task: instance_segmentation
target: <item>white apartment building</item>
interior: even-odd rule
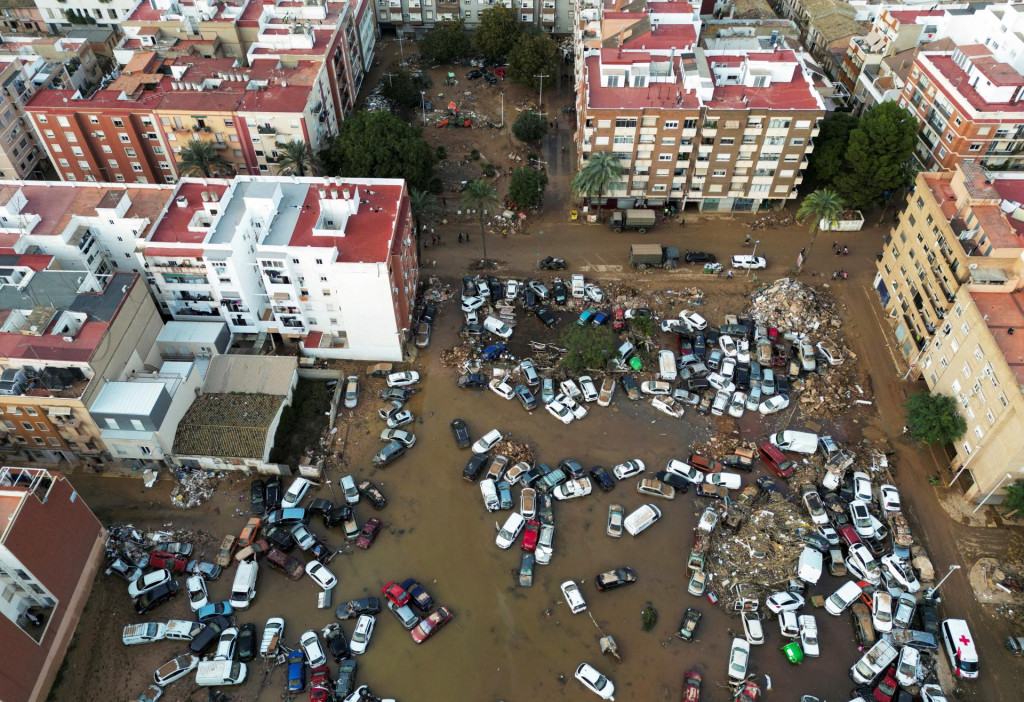
[[[535,25],[545,32],[557,34],[569,34],[573,29],[573,0],[375,0],[378,26],[388,28],[405,37],[418,37],[438,21],[463,19],[467,28],[474,29],[479,22],[481,14],[497,4],[515,9],[521,22]]]
[[[90,18],[93,24],[102,27],[118,28],[123,20],[127,19],[139,0],[77,0],[73,3],[69,3],[65,0],[34,0],[43,19],[54,33],[59,33],[74,26],[84,24],[81,20],[74,24],[68,17],[74,15],[80,18]]]

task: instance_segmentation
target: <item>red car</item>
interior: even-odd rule
[[[523,535],[522,550],[528,552],[532,552],[536,550],[539,537],[540,525],[539,521],[530,519],[526,523]]]
[[[187,559],[183,556],[161,551],[155,551],[150,553],[149,560],[149,565],[151,568],[166,569],[175,572],[185,572],[187,564]]]
[[[400,585],[392,581],[383,586],[382,593],[387,600],[399,607],[407,604],[411,598],[410,594]]]
[[[312,670],[310,693],[310,702],[326,702],[329,698],[330,677],[328,666],[318,666]]]
[[[853,525],[848,524],[839,527],[838,531],[841,538],[844,540],[849,547],[855,544],[862,543],[862,539],[857,533]]]
[[[422,620],[410,633],[415,643],[420,644],[430,638],[440,629],[453,619],[453,612],[445,606],[441,606],[427,617]]]
[[[895,678],[895,667],[890,667],[885,673],[883,678],[876,686],[872,694],[872,699],[876,702],[891,702],[897,690],[898,684]]]
[[[621,307],[614,310],[612,323],[613,331],[618,332],[622,331],[626,326],[624,313],[626,312]]]
[[[684,685],[682,698],[683,702],[699,702],[701,696],[702,674],[695,670],[689,670],[684,675]]]
[[[362,549],[369,549],[372,545],[376,537],[382,526],[382,521],[372,516],[363,526],[356,540],[356,546]]]

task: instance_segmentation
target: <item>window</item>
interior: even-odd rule
[[[679,123],[676,119],[672,121],[667,121],[663,124],[665,129],[675,129],[679,127]]]
[[[45,445],[45,444],[44,440],[40,437],[36,436],[33,436],[32,438],[36,445],[41,445],[39,446]]]
[[[955,395],[959,395],[962,389],[962,387],[959,380],[954,380],[951,384],[951,390]]]
[[[725,177],[727,173],[728,172],[724,169],[717,169],[712,172],[712,176],[715,177]]]
[[[144,431],[145,427],[141,421],[137,419],[131,419],[130,421],[134,430],[138,431]]]
[[[122,119],[115,118],[112,121],[113,126],[117,128],[123,128],[124,124]]]
[[[25,410],[26,414],[30,416],[38,416],[38,412],[34,408],[30,407],[26,407]]]
[[[21,423],[23,429],[27,431],[32,431],[33,427],[31,422],[23,421]]]
[[[146,446],[140,446],[140,452],[144,455],[149,455],[152,453],[152,449],[150,447]]]
[[[686,119],[684,120],[683,129],[696,129],[696,119]],[[45,120],[40,120],[43,121]]]
[[[974,432],[979,441],[983,438],[983,433],[980,427],[976,426],[974,428]]]
[[[637,120],[634,118],[617,118],[615,123],[616,128],[635,128],[637,125]]]
[[[36,427],[38,431],[45,432],[49,431],[49,430],[46,424],[42,422],[36,422]]]
[[[70,125],[68,118],[63,116],[58,116],[57,119],[58,124],[62,127],[69,127]]]
[[[961,326],[961,330],[964,335],[968,335],[970,331],[970,327],[968,323],[964,322]]]
[[[973,152],[977,152],[981,150],[982,146],[981,144],[971,144],[969,147],[969,151]]]
[[[124,133],[119,133],[118,136],[121,143],[131,143],[131,140],[128,134]]]
[[[58,447],[61,445],[60,440],[54,437],[50,437],[49,436],[48,441],[51,446]]]
[[[673,161],[674,155],[672,154],[660,154],[658,157],[658,161],[663,162]]]
[[[962,369],[962,373],[965,378],[970,378],[972,370],[968,362],[965,362]]]
[[[1000,392],[999,395],[999,399],[1000,403],[1004,408],[1008,406],[1008,400],[1005,395],[1004,393]]]

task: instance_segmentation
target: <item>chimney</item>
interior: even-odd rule
[[[189,203],[187,198],[183,195],[178,195],[175,200],[177,206],[181,208],[187,208]]]

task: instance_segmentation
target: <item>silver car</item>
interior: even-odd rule
[[[356,407],[358,403],[358,394],[359,380],[357,376],[348,376],[345,383],[344,398],[344,406],[351,409]]]

